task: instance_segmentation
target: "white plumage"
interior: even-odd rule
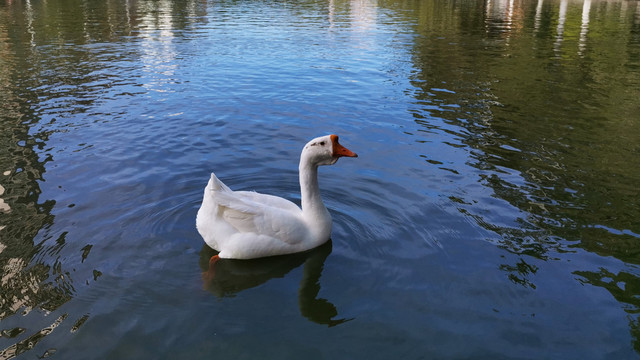
[[[218,179],[213,172],[205,189],[202,204],[197,214],[196,225],[199,232],[209,247],[219,251],[218,258],[248,259],[306,251],[322,244],[329,239],[331,230],[331,216],[321,200],[317,177],[318,165],[333,165],[341,156],[357,157],[357,155],[339,144],[337,134],[315,138],[305,145],[301,154],[299,168],[302,208],[288,200],[275,196],[245,191],[233,191]]]

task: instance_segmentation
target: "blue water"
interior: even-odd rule
[[[627,1],[372,1],[176,1],[36,2],[23,0],[0,3],[0,263],[0,359],[50,356],[57,359],[294,358],[386,359],[453,358],[633,358],[640,349],[639,255],[640,107],[640,4]],[[300,149],[310,138],[331,133],[340,135],[341,143],[360,155],[319,170],[322,197],[333,218],[332,242],[308,253],[246,262],[222,260],[213,276],[206,265],[211,254],[195,229],[195,216],[211,170],[234,190],[255,190],[300,202],[297,171]]]

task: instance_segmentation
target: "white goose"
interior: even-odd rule
[[[326,242],[330,236],[332,221],[329,213],[321,199],[318,183],[317,172],[319,165],[334,165],[341,156],[358,157],[355,153],[339,144],[337,135],[330,135],[316,138],[307,143],[302,151],[299,166],[299,176],[301,192],[301,208],[288,200],[275,196],[245,191],[233,191],[219,180],[213,173],[205,189],[202,204],[197,214],[196,226],[207,245],[220,252],[212,257],[212,261],[223,258],[247,259],[300,252],[314,248]]]

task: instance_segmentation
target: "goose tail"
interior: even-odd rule
[[[230,192],[231,190],[230,188],[225,185],[222,181],[218,179],[214,173],[211,173],[211,175],[209,183],[207,187],[209,189],[212,191],[219,191]]]

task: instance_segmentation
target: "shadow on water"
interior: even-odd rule
[[[248,260],[221,259],[214,262],[209,261],[216,251],[204,245],[200,253],[200,266],[202,270],[203,287],[218,297],[231,297],[242,291],[259,286],[274,278],[282,278],[291,271],[304,264],[303,275],[298,292],[298,303],[301,314],[310,321],[331,327],[344,323],[353,319],[334,319],[338,314],[336,307],[330,301],[318,297],[321,288],[320,279],[325,260],[332,251],[332,242],[329,241],[319,247],[303,253]]]

